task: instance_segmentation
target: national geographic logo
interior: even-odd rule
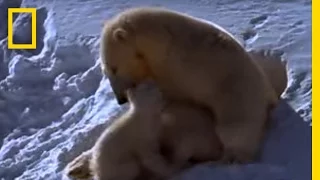
[[[36,12],[37,12],[36,8],[8,8],[8,49],[36,49],[36,39],[37,34],[36,29]],[[31,29],[32,39],[31,44],[14,44],[13,41],[13,13],[31,13],[31,21],[32,21],[31,25],[32,31]]]

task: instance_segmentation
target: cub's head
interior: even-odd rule
[[[102,32],[100,48],[101,54],[101,60],[102,70],[105,75],[109,78],[110,84],[115,94],[117,100],[119,104],[123,104],[128,101],[125,92],[128,89],[133,87],[137,84],[141,82],[149,76],[148,70],[145,57],[143,53],[138,50],[136,43],[136,38],[132,29],[128,23],[122,18],[118,17],[106,22]]]
[[[161,111],[165,105],[166,101],[163,95],[159,89],[153,81],[149,79],[148,79],[143,82],[139,84],[135,87],[133,88],[129,88],[126,92],[127,97],[129,101],[134,107],[144,111],[152,111],[157,110]]]

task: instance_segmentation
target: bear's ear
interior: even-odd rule
[[[127,39],[127,31],[123,30],[125,29],[119,28],[115,30],[114,29],[113,36],[116,41],[123,42]]]

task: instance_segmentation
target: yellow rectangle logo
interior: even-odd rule
[[[36,49],[36,39],[37,34],[36,29],[36,12],[37,12],[36,8],[8,8],[8,49]],[[31,29],[32,40],[31,44],[14,44],[13,41],[13,13],[31,13],[31,23],[32,31]]]

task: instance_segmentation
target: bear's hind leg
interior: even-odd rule
[[[222,148],[224,149],[222,161],[230,163],[231,162],[246,163],[254,161],[255,157],[257,154],[260,143],[265,132],[265,125],[267,118],[267,106],[263,106],[263,100],[262,102],[250,100],[248,101],[242,101],[238,99],[229,97],[227,101],[220,102],[218,109],[216,109],[217,124],[216,125],[216,132],[220,139],[224,147]]]

